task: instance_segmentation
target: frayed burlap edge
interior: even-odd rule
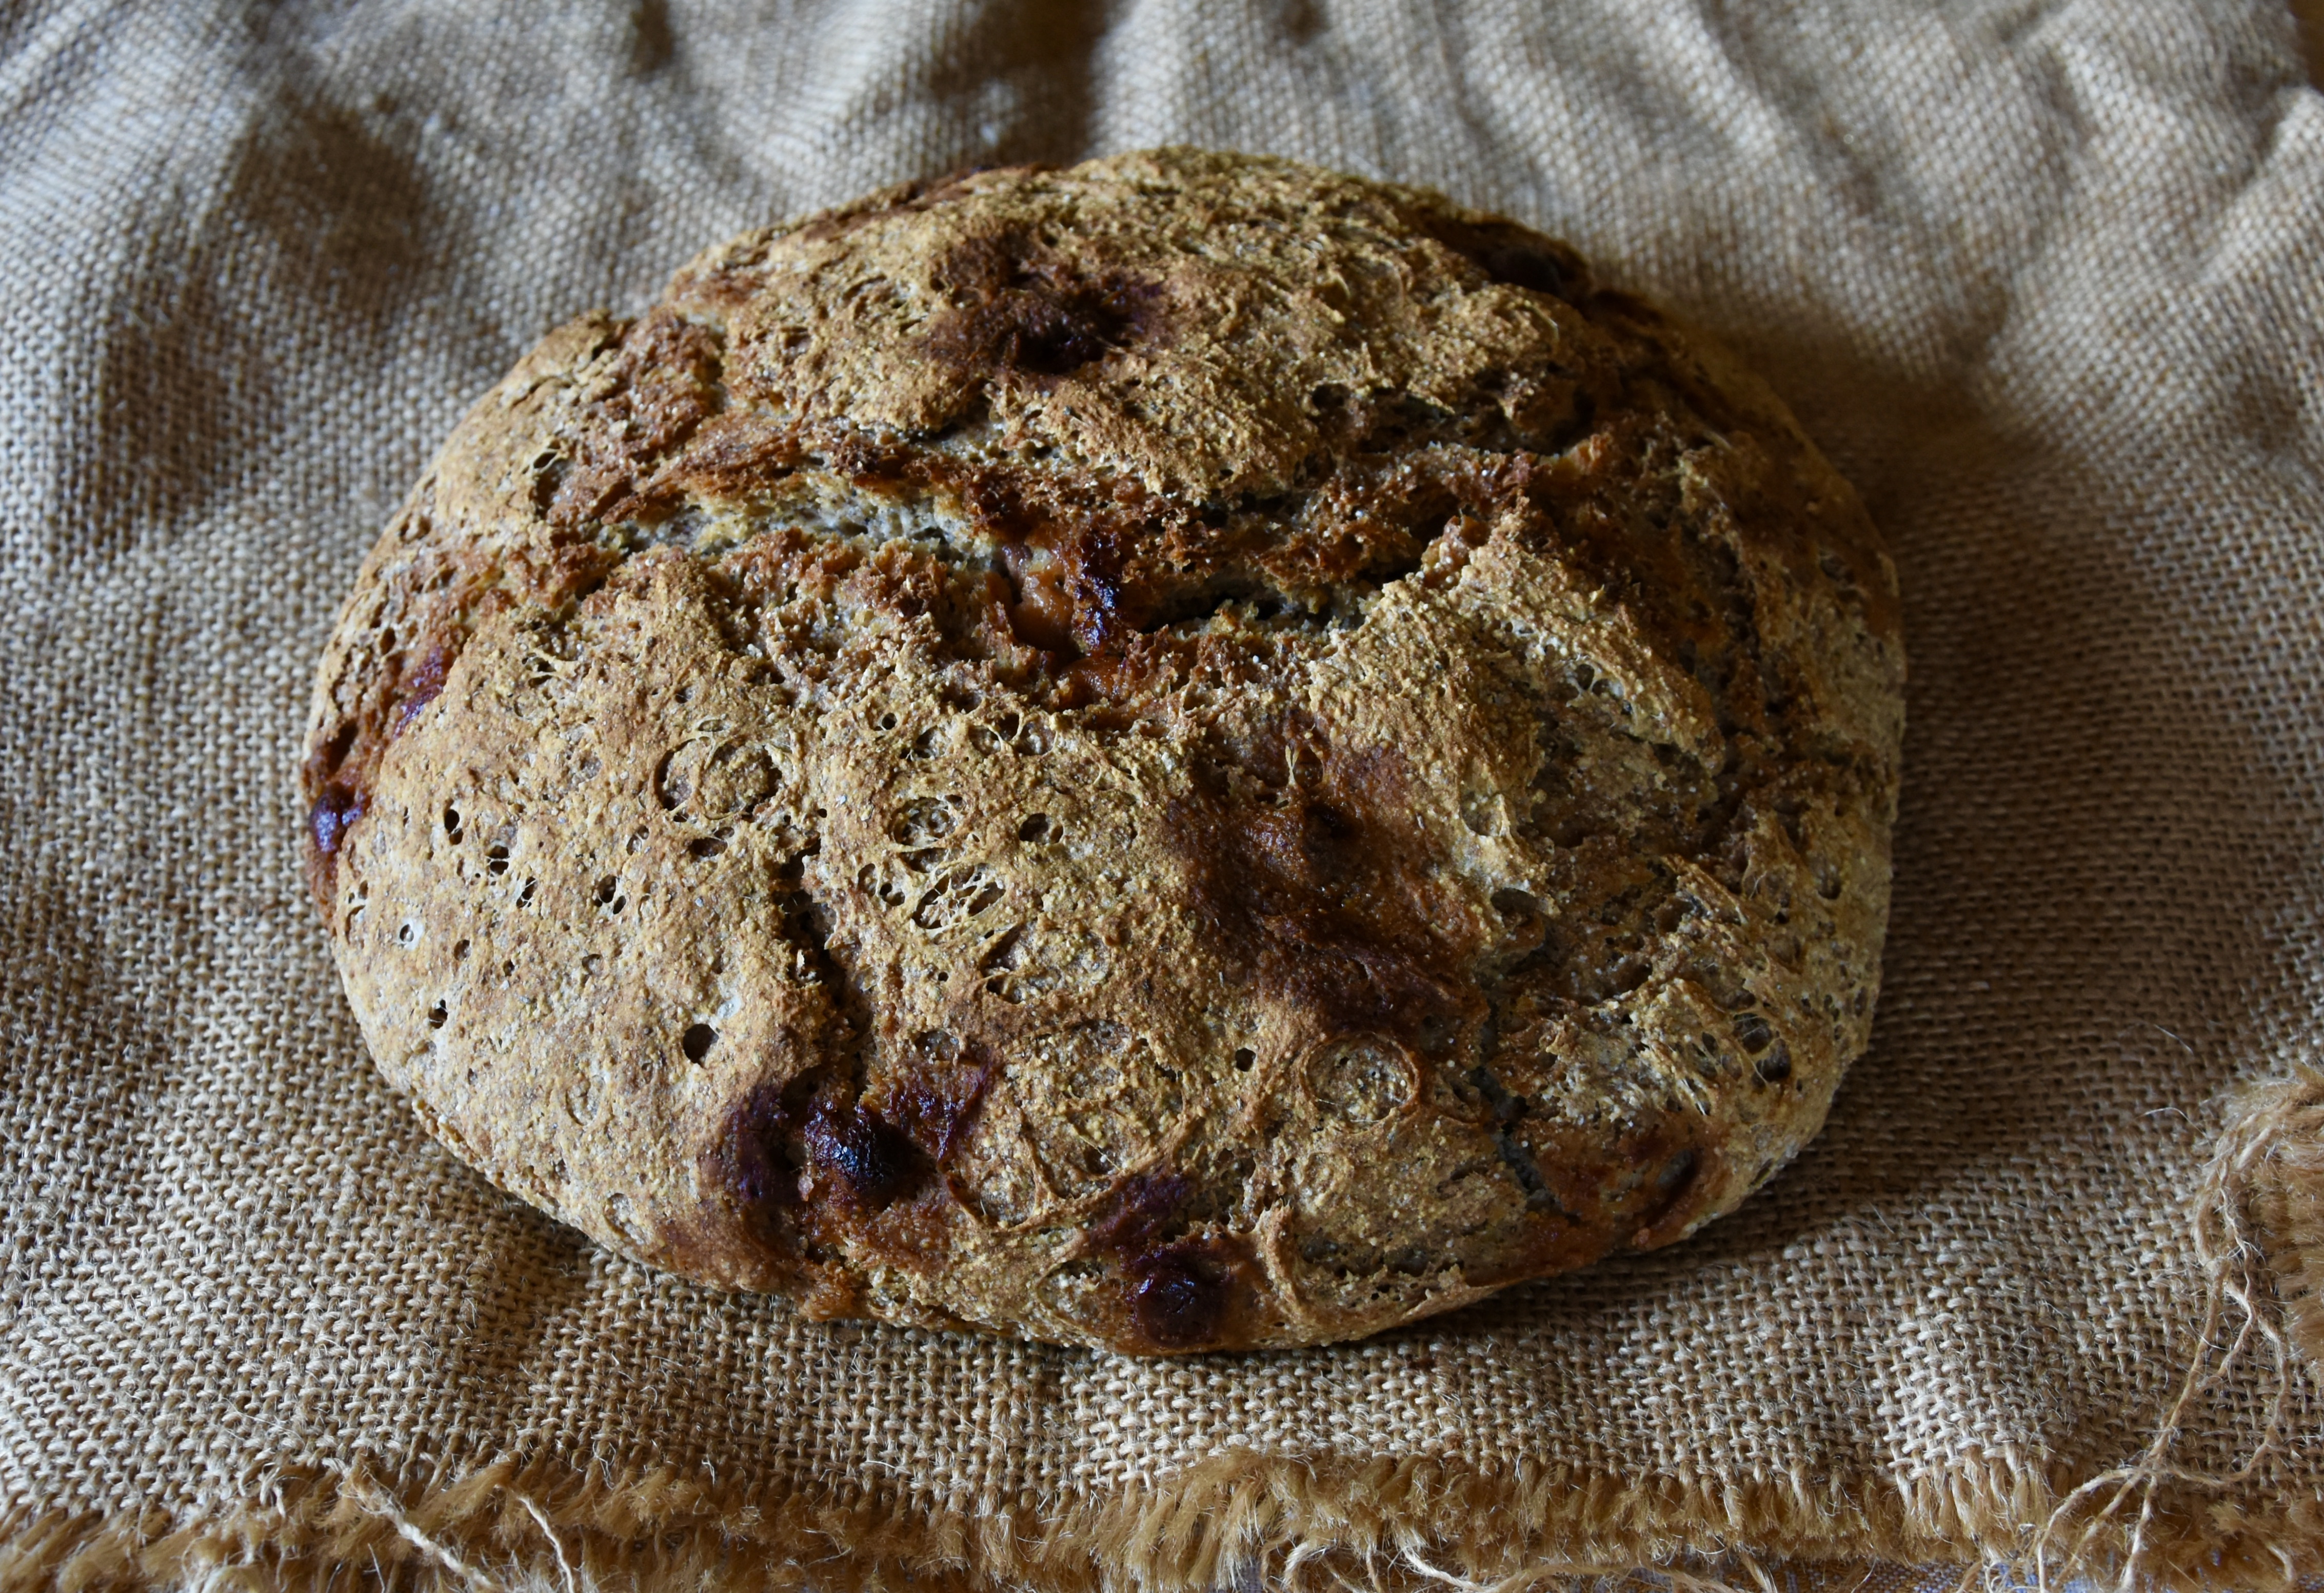
[[[742,1493],[661,1470],[608,1477],[544,1459],[389,1484],[364,1468],[281,1468],[254,1481],[240,1504],[198,1515],[14,1509],[0,1516],[0,1593],[78,1593],[169,1586],[325,1590],[345,1575],[399,1587],[516,1593],[681,1588],[734,1593],[1024,1588],[1048,1593],[1199,1593],[1232,1587],[1512,1589],[1562,1581],[1773,1588],[1761,1561],[1885,1561],[1963,1566],[1963,1579],[2053,1586],[2070,1575],[2166,1588],[2290,1588],[2324,1570],[2324,1497],[2266,1492],[2264,1469],[2284,1444],[2294,1340],[2312,1358],[2324,1344],[2324,1072],[2305,1064],[2234,1096],[2189,1211],[2201,1285],[2188,1368],[2148,1447],[2128,1463],[2075,1483],[2061,1465],[1993,1451],[1916,1478],[1729,1482],[1676,1476],[1624,1479],[1554,1468],[1483,1469],[1448,1460],[1302,1461],[1250,1453],[1223,1453],[1152,1487],[1091,1499],[921,1499],[868,1492]],[[2269,1413],[2258,1444],[2231,1470],[2204,1474],[2173,1463],[2180,1422],[2247,1357],[2264,1357]],[[2262,1515],[2234,1497],[2240,1484],[2273,1508]]]
[[[2268,1257],[2288,1337],[2312,1366],[2324,1374],[2324,1070],[2304,1062],[2285,1077],[2250,1090],[2243,1101],[2244,1115],[2252,1124],[2246,1136],[2256,1148],[2246,1175],[2250,1187],[2249,1208]]]
[[[0,1589],[79,1592],[170,1585],[323,1589],[348,1573],[399,1587],[540,1593],[637,1587],[785,1593],[806,1585],[836,1593],[1018,1586],[1056,1593],[1183,1592],[1238,1587],[1509,1589],[1566,1579],[1765,1585],[1760,1561],[1876,1558],[2021,1574],[2034,1564],[2032,1524],[2049,1520],[2059,1498],[2054,1481],[2004,1456],[1857,1496],[1805,1483],[1715,1486],[1667,1476],[1643,1485],[1548,1469],[1492,1476],[1434,1460],[1305,1466],[1275,1457],[1227,1454],[1194,1468],[1159,1488],[1073,1505],[991,1501],[984,1507],[793,1495],[742,1505],[697,1482],[659,1472],[606,1481],[554,1465],[499,1464],[447,1482],[393,1492],[361,1470],[282,1472],[268,1479],[267,1501],[195,1521],[149,1513],[24,1515],[6,1525]],[[2324,1513],[2316,1501],[2292,1500],[2269,1523],[2200,1511],[2151,1513],[2135,1569],[2140,1581],[2168,1588],[2290,1588],[2319,1565]],[[2047,1562],[2049,1577],[2127,1570],[2132,1531],[2119,1518]]]
[[[2135,1459],[2080,1482],[2060,1499],[2034,1537],[2029,1569],[2043,1593],[2064,1576],[2110,1564],[2120,1589],[2140,1579],[2177,1584],[2189,1568],[2187,1550],[2209,1544],[2218,1560],[2209,1572],[2214,1587],[2230,1558],[2240,1565],[2235,1580],[2270,1575],[2279,1584],[2312,1575],[2324,1548],[2324,1495],[2279,1495],[2282,1529],[2268,1534],[2235,1500],[2236,1491],[2263,1492],[2267,1469],[2289,1442],[2310,1442],[2316,1435],[2288,1432],[2294,1379],[2293,1339],[2315,1313],[2308,1257],[2314,1236],[2288,1241],[2281,1220],[2288,1211],[2313,1222],[2319,1194],[2319,1132],[2324,1129],[2324,1073],[2301,1060],[2279,1075],[2245,1084],[2226,1099],[2219,1132],[2187,1203],[2188,1236],[2196,1266],[2199,1309],[2184,1372],[2148,1443]],[[2196,1415],[2201,1401],[2254,1359],[2264,1416],[2258,1439],[2240,1460],[2224,1469],[2199,1470],[2180,1463],[2176,1452],[2182,1424]],[[2191,1510],[2209,1528],[2189,1533],[2183,1520]],[[2276,1562],[2273,1569],[2248,1555],[2252,1546]]]

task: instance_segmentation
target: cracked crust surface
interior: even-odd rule
[[[1869,1029],[1886,907],[1904,673],[1893,570],[1857,500],[1762,386],[1546,238],[1437,198],[1276,161],[1168,151],[901,189],[706,253],[637,321],[591,314],[554,332],[469,414],[370,556],[322,660],[304,769],[309,876],[376,1061],[447,1145],[503,1187],[621,1252],[714,1284],[789,1294],[809,1310],[1155,1352],[1342,1340],[1627,1248],[1665,1245],[1733,1207],[1811,1137]]]

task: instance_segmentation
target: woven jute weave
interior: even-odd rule
[[[2324,1572],[2324,123],[2280,0],[1478,4],[643,0],[628,4],[27,1],[0,13],[0,1587],[161,1583],[731,1586],[1008,1581],[1056,1588],[1496,1580],[1672,1558],[1736,1577],[1769,1555],[2122,1570],[2172,1585],[2285,1586]],[[487,1186],[429,1142],[364,1057],[298,880],[291,773],[312,661],[366,545],[462,409],[549,326],[597,303],[632,311],[698,246],[898,179],[1171,142],[1268,151],[1436,188],[1540,225],[1738,345],[1862,490],[1902,573],[1913,681],[1892,933],[1877,1036],[1821,1139],[1754,1202],[1690,1241],[1349,1348],[1157,1362],[800,1319],[613,1260]]]

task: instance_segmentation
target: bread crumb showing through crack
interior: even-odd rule
[[[1886,910],[1904,670],[1894,571],[1858,501],[1764,386],[1548,238],[1437,197],[1282,161],[1175,150],[905,187],[710,250],[637,320],[589,314],[552,333],[467,416],[368,557],[322,659],[304,769],[308,872],[377,1064],[447,1146],[503,1187],[620,1253],[712,1285],[786,1294],[807,1310],[1151,1353],[1346,1340],[1616,1252],[1670,1244],[1734,1206],[1799,1151],[1869,1032]]]

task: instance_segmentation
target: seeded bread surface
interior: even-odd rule
[[[466,419],[368,558],[322,660],[304,769],[309,876],[373,1055],[447,1146],[503,1187],[622,1254],[716,1285],[788,1294],[809,1311],[1156,1352],[1344,1340],[1624,1249],[1667,1245],[1735,1206],[1813,1135],[1870,1026],[1887,901],[1904,669],[1893,569],[1856,498],[1762,385],[1551,240],[1438,198],[1272,160],[1170,151],[903,188],[711,250],[634,322],[590,314],[552,333]]]

